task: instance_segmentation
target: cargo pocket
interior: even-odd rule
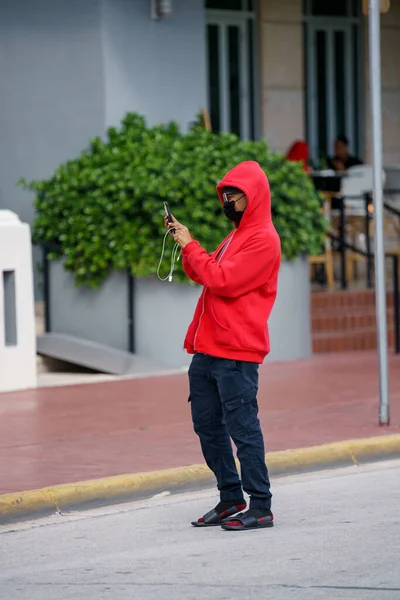
[[[235,440],[246,439],[253,427],[254,421],[257,412],[254,401],[255,398],[253,393],[250,392],[232,397],[223,401],[223,405],[224,419],[227,426],[229,435]]]
[[[226,409],[231,412],[236,410],[245,408],[249,406],[250,404],[250,397],[247,393],[247,395],[237,396],[225,401],[224,404]]]

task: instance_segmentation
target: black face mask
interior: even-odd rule
[[[231,202],[227,202],[223,205],[223,209],[225,214],[227,218],[236,223],[239,224],[242,218],[243,214],[243,212],[237,211],[235,208],[235,202],[233,201],[229,201]]]
[[[243,216],[243,211],[237,211],[235,207],[236,202],[241,199],[244,195],[244,193],[242,196],[235,201],[233,201],[225,202],[223,206],[224,214],[225,212],[226,217],[237,224],[239,224]]]

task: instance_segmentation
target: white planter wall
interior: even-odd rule
[[[65,272],[61,262],[50,263],[51,327],[54,332],[72,335],[104,344],[122,350],[128,350],[128,281],[125,273],[113,273],[99,290],[76,288],[71,274]],[[144,358],[176,368],[187,366],[191,359],[183,349],[183,341],[201,291],[201,287],[167,282],[162,283],[154,278],[136,279],[134,286],[134,325],[136,354]],[[308,259],[300,258],[293,262],[282,264],[279,277],[279,292],[270,320],[271,351],[268,361],[295,360],[306,358],[311,355],[310,291]]]
[[[199,286],[169,283],[169,282],[162,283],[154,279],[135,280],[135,327],[136,351],[139,355],[149,359],[164,362],[173,367],[179,367],[189,365],[191,358],[183,349],[183,345],[186,332],[193,315],[201,290]]]
[[[280,269],[277,299],[269,321],[271,345],[271,352],[268,358],[269,361],[296,360],[307,358],[311,356],[312,352],[311,325],[311,294],[308,257],[297,259],[293,262],[283,262]]]
[[[128,350],[128,285],[126,272],[114,272],[103,284],[100,289],[94,290],[90,288],[76,288],[72,274],[64,270],[61,261],[50,261],[50,306],[51,328],[53,332],[71,335],[110,346],[119,350]]]

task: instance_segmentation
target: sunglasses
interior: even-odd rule
[[[230,197],[236,194],[223,193],[222,195],[223,197],[224,203],[226,203],[231,202]],[[240,197],[233,201],[235,203],[245,196],[244,192]]]

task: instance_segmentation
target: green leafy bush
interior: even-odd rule
[[[119,129],[109,128],[106,141],[99,138],[91,140],[90,147],[78,157],[59,166],[51,178],[43,181],[21,182],[24,187],[35,192],[37,216],[34,225],[34,241],[58,246],[50,258],[63,257],[65,268],[73,272],[77,284],[99,285],[112,270],[129,269],[137,277],[155,274],[164,233],[162,200],[167,200],[173,213],[208,250],[213,250],[233,226],[224,216],[215,189],[217,183],[229,169],[244,160],[257,160],[269,177],[272,195],[273,219],[281,238],[283,256],[290,260],[301,254],[315,254],[321,251],[327,227],[321,213],[321,201],[311,181],[298,164],[287,162],[282,155],[270,151],[264,142],[244,142],[231,134],[212,134],[196,124],[188,134],[182,134],[175,123],[149,127],[141,116],[128,113]],[[165,266],[167,270],[173,242],[169,240]],[[184,280],[183,270],[177,270],[178,279]]]

